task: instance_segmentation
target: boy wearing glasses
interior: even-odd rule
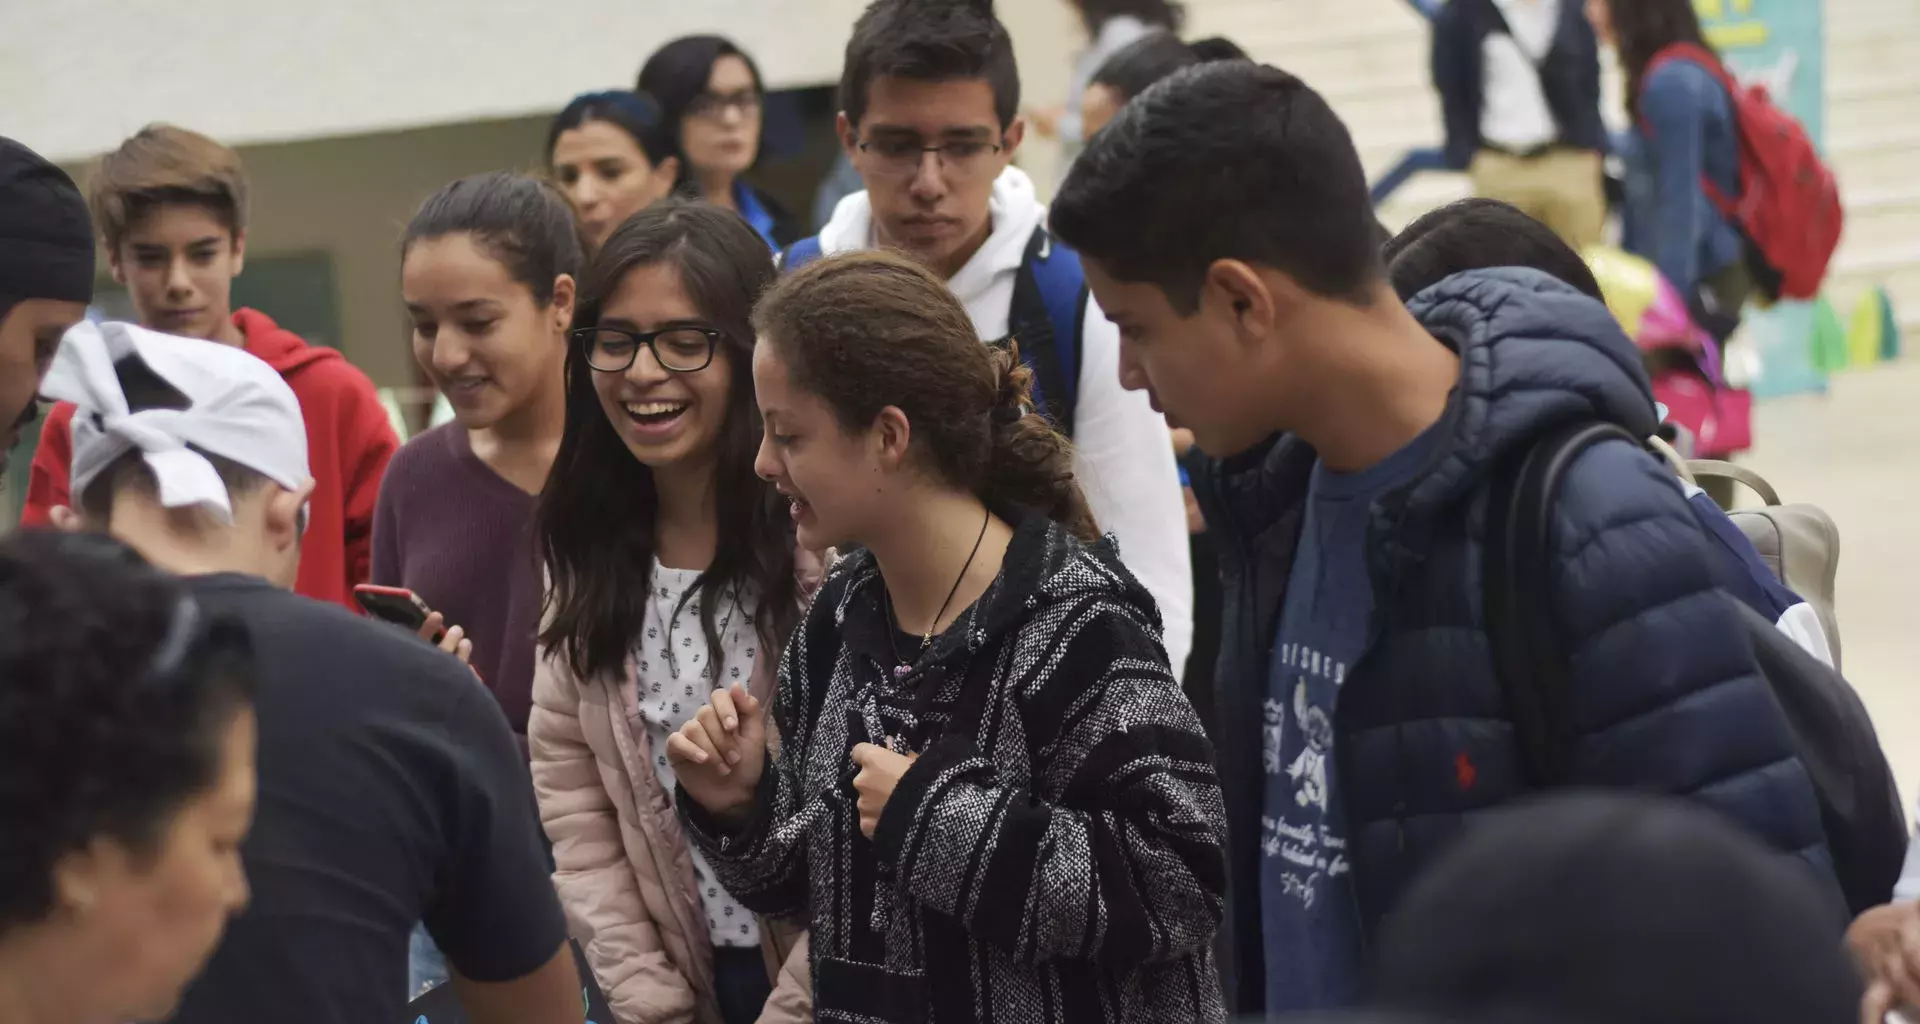
[[[1184,666],[1192,640],[1192,595],[1186,513],[1166,424],[1145,398],[1119,387],[1117,333],[1087,293],[1077,256],[1045,230],[1046,213],[1027,174],[1010,165],[1026,129],[1018,113],[1020,84],[1010,37],[985,0],[876,0],[857,22],[845,55],[837,133],[867,189],[843,199],[819,236],[797,243],[782,256],[786,270],[823,255],[881,247],[902,251],[942,276],[967,308],[983,341],[1017,340],[1046,411],[1075,442],[1074,472],[1103,530],[1116,536],[1123,561],[1154,596],[1164,623],[1166,650],[1174,667]]]
[[[232,285],[245,266],[248,182],[237,153],[203,135],[168,125],[149,125],[101,160],[89,184],[89,203],[115,280],[125,287],[141,324],[152,329],[240,348],[274,366],[300,399],[316,485],[296,590],[303,595],[352,607],[352,588],[369,577],[373,512],[382,474],[399,441],[369,379],[334,349],[311,345],[257,310],[232,308]],[[72,406],[62,402],[51,411],[34,457],[23,526],[48,525],[57,509],[71,505]]]

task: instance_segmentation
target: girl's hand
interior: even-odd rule
[[[880,819],[899,781],[917,759],[917,755],[901,755],[876,744],[862,743],[852,747],[851,758],[860,770],[853,783],[857,792],[861,831],[869,840],[873,837]]]
[[[436,611],[429,614],[418,631],[420,638],[435,645],[441,650],[454,656],[463,664],[470,665],[472,643],[460,626],[446,627],[443,613]]]
[[[669,738],[667,753],[679,783],[698,804],[723,821],[740,821],[752,810],[755,792],[765,768],[767,739],[766,707],[737,682],[731,688],[712,691],[708,705]]]

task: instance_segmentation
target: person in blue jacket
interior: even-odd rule
[[[1604,302],[1604,294],[1587,263],[1547,227],[1509,204],[1476,197],[1450,204],[1419,217],[1384,247],[1383,254],[1395,291],[1404,302],[1457,273],[1497,267],[1529,267],[1547,273],[1591,298]],[[1719,587],[1748,606],[1825,664],[1834,665],[1833,643],[1814,608],[1776,577],[1750,540],[1706,491],[1675,476],[1674,483],[1686,496],[1698,524],[1709,540]]]
[[[1367,183],[1350,135],[1322,97],[1271,66],[1229,61],[1184,70],[1146,91],[1089,144],[1051,209],[1054,230],[1083,254],[1089,285],[1121,333],[1121,382],[1146,393],[1209,454],[1192,474],[1209,526],[1219,533],[1227,607],[1216,687],[1216,748],[1229,825],[1229,924],[1223,974],[1235,1013],[1278,1013],[1350,1004],[1359,992],[1365,950],[1411,879],[1456,837],[1470,817],[1525,796],[1532,787],[1491,657],[1480,601],[1484,492],[1496,465],[1572,420],[1606,419],[1644,438],[1657,426],[1639,354],[1603,304],[1536,270],[1507,268],[1456,275],[1402,305],[1384,269]],[[1637,445],[1619,440],[1588,448],[1567,471],[1551,534],[1558,570],[1553,591],[1532,596],[1556,608],[1570,658],[1571,767],[1577,786],[1688,796],[1820,871],[1838,903],[1814,791],[1731,600],[1716,590],[1712,554],[1669,470]]]
[[[1738,227],[1723,216],[1706,192],[1703,181],[1710,180],[1726,195],[1739,195],[1739,143],[1733,101],[1711,70],[1692,60],[1677,59],[1649,72],[1659,51],[1679,42],[1708,47],[1692,0],[1587,0],[1587,14],[1601,42],[1616,47],[1627,78],[1627,111],[1634,125],[1629,158],[1626,243],[1629,250],[1653,262],[1688,302],[1698,322],[1721,341],[1731,336],[1755,284],[1746,259],[1746,242]]]

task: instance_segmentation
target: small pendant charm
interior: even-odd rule
[[[893,675],[896,680],[904,679],[911,671],[912,665],[902,664],[893,667]]]

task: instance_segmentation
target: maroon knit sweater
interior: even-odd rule
[[[421,433],[395,453],[382,483],[375,515],[371,581],[376,584],[409,588],[445,617],[448,624],[461,626],[473,641],[472,664],[497,699],[525,748],[543,580],[535,551],[533,524],[536,499],[494,472],[473,453],[466,430],[454,422]]]

